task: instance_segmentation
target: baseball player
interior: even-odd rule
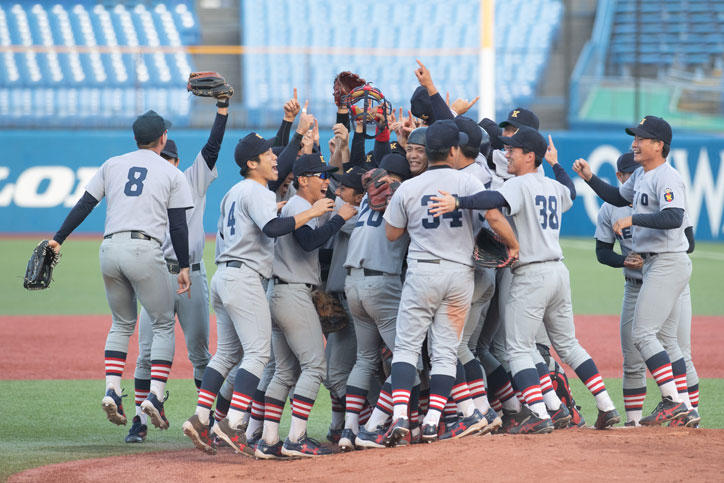
[[[127,420],[122,405],[120,384],[127,356],[129,338],[135,330],[138,299],[150,315],[152,330],[150,392],[140,406],[157,428],[166,429],[169,425],[164,416],[164,391],[174,354],[173,288],[163,256],[162,242],[166,237],[167,228],[179,269],[176,277],[179,288],[176,294],[184,294],[190,290],[188,231],[185,211],[194,206],[188,183],[180,171],[160,156],[167,141],[167,129],[172,124],[150,109],[134,121],[133,130],[138,150],[108,159],[89,182],[82,197],[71,211],[50,244],[57,253],[65,239],[87,216],[101,199],[108,198],[103,241],[100,248],[100,263],[107,297],[112,314],[112,323],[105,346],[106,393],[101,405],[113,424],[125,425]]]
[[[542,136],[533,128],[521,127],[512,137],[502,137],[509,163],[508,171],[516,176],[509,180],[497,191],[484,191],[469,197],[457,197],[441,192],[442,196],[435,197],[431,212],[439,216],[459,208],[476,209],[502,208],[512,219],[521,244],[520,259],[513,265],[510,292],[505,317],[506,344],[511,372],[516,386],[526,403],[519,412],[511,415],[509,432],[516,434],[531,433],[546,433],[553,430],[553,424],[541,391],[540,380],[533,354],[536,350],[535,339],[541,323],[545,324],[553,346],[563,361],[570,365],[595,397],[600,412],[595,427],[599,429],[610,427],[620,420],[594,362],[575,338],[568,271],[562,261],[562,253],[558,240],[562,213],[570,209],[575,193],[573,183],[557,162],[557,153],[551,139],[548,147]],[[537,172],[544,157],[553,166],[557,181],[541,176]]]
[[[360,413],[367,399],[371,381],[378,369],[383,345],[394,349],[395,325],[402,288],[401,275],[402,267],[409,240],[406,234],[394,241],[387,240],[382,212],[371,210],[366,195],[362,201],[355,227],[350,237],[345,265],[347,276],[345,280],[345,290],[357,340],[356,360],[347,380],[345,423],[338,445],[342,451],[349,451],[357,447],[383,447],[381,437],[386,429],[383,425],[391,413],[391,384],[389,380],[385,381],[373,413],[365,426],[360,427]],[[391,153],[382,158],[380,167],[386,170],[390,179],[401,182],[411,177],[408,161],[402,155]]]
[[[203,258],[203,251],[205,240],[203,222],[208,186],[219,176],[215,166],[223,138],[228,117],[228,98],[222,98],[217,103],[217,113],[207,143],[197,155],[192,165],[183,172],[192,194],[194,207],[186,212],[189,234],[190,275],[192,284],[189,297],[174,294],[174,312],[177,316],[184,334],[189,359],[194,369],[194,381],[199,389],[203,374],[210,357],[208,349],[209,339],[209,309],[208,286]],[[151,369],[152,319],[143,306],[139,318],[139,351],[134,378],[134,387],[136,411],[133,422],[125,441],[129,443],[139,443],[144,441],[147,430],[146,414],[140,408],[148,394],[152,377]],[[178,261],[175,256],[168,233],[162,247],[170,278],[175,276],[179,273]],[[180,161],[175,142],[169,139],[159,155],[178,168]]]
[[[214,433],[238,452],[252,453],[247,447],[242,421],[250,410],[250,403],[269,357],[271,342],[271,317],[261,281],[271,276],[274,238],[290,232],[331,209],[331,200],[322,200],[293,215],[277,217],[278,206],[273,193],[266,184],[277,179],[276,157],[271,150],[271,142],[251,132],[236,145],[234,156],[244,179],[232,187],[222,200],[217,237],[217,270],[211,281],[211,300],[216,314],[218,335],[217,350],[204,372],[195,413],[183,425],[184,432],[198,449],[211,454],[215,452],[209,441],[208,429],[211,406],[229,371],[243,359],[235,377],[233,394],[227,417],[213,426]]]
[[[269,302],[273,322],[272,341],[276,367],[273,378],[266,390],[263,434],[255,449],[255,456],[268,459],[289,456],[313,457],[331,452],[306,435],[307,420],[317,395],[320,384],[326,373],[322,330],[316,310],[311,299],[311,291],[321,283],[318,249],[328,241],[357,211],[354,207],[346,203],[321,227],[314,219],[278,239],[276,243],[273,265],[273,285]],[[327,174],[338,169],[326,164],[320,154],[307,154],[299,157],[293,164],[295,194],[282,209],[282,216],[293,216],[309,208],[311,204],[326,198],[328,183]],[[291,385],[296,385],[292,401],[292,422],[287,439],[282,444],[278,432],[279,421]]]
[[[603,200],[615,206],[633,205],[633,215],[617,220],[613,226],[614,232],[622,236],[623,230],[633,226],[633,250],[644,258],[643,279],[635,309],[632,330],[633,341],[658,385],[663,399],[652,414],[639,420],[642,425],[656,425],[671,420],[688,409],[679,394],[675,379],[686,373],[686,365],[677,341],[677,329],[681,308],[681,295],[691,277],[691,261],[687,255],[688,243],[684,233],[685,197],[685,186],[678,172],[666,162],[672,137],[671,127],[664,119],[654,116],[646,116],[636,127],[626,128],[627,134],[634,136],[632,147],[635,161],[641,165],[620,188],[609,185],[593,174],[587,162],[582,159],[575,160],[573,168]]]
[[[388,240],[394,241],[408,232],[410,239],[408,255],[408,268],[401,296],[392,366],[393,421],[385,435],[387,445],[395,445],[409,433],[408,405],[422,343],[429,328],[432,332],[429,340],[431,356],[430,399],[429,408],[423,421],[422,438],[427,442],[437,438],[439,420],[455,380],[458,346],[471,301],[473,289],[473,270],[472,251],[474,242],[473,215],[470,211],[452,211],[444,218],[434,218],[428,208],[436,190],[441,188],[460,194],[468,194],[485,188],[480,181],[452,168],[460,153],[459,145],[468,143],[467,135],[461,132],[452,120],[435,121],[426,131],[426,152],[430,165],[427,171],[401,185],[392,197],[384,216]],[[497,210],[486,211],[486,219],[516,255],[519,248],[509,225]],[[485,425],[485,419],[473,405],[468,405],[462,417],[471,433]]]

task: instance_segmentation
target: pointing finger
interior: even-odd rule
[[[297,89],[295,86],[293,89],[293,97],[296,101],[298,97],[297,91]]]
[[[477,96],[473,101],[469,103],[468,107],[472,107],[475,103],[476,104],[480,97],[481,96]]]

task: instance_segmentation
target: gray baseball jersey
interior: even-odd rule
[[[384,215],[384,220],[394,227],[406,228],[410,236],[408,259],[443,259],[473,267],[472,253],[474,244],[473,219],[476,215],[470,210],[456,210],[436,218],[429,213],[429,205],[433,203],[431,198],[438,195],[440,189],[455,195],[465,196],[474,194],[486,188],[478,179],[444,165],[430,166],[427,171],[414,178],[403,182],[393,195]]]
[[[366,194],[361,203],[354,230],[350,237],[345,267],[358,268],[364,268],[381,271],[385,273],[400,275],[404,258],[409,242],[409,235],[406,233],[394,242],[390,242],[386,236],[383,216],[382,212],[371,210],[368,201]]]
[[[295,239],[293,232],[276,239],[273,266],[273,275],[288,283],[305,283],[319,286],[321,282],[321,271],[318,253],[318,249],[308,252],[303,249]],[[293,216],[311,208],[311,204],[299,195],[294,195],[282,209],[281,217]],[[316,217],[305,224],[313,229],[317,228],[319,222]]]
[[[332,255],[326,285],[326,291],[331,292],[344,292],[344,287],[346,275],[344,264],[347,256],[350,238],[351,234],[355,227],[357,220],[357,215],[355,215],[345,222],[345,223],[333,238]],[[344,203],[342,199],[337,197],[335,201],[335,212],[337,212]]]
[[[469,165],[459,170],[461,172],[479,179],[487,189],[491,184],[492,177],[489,170],[476,162],[474,162]],[[489,227],[485,219],[485,211],[475,210],[473,233],[477,234],[482,226]]]
[[[621,248],[622,255],[626,256],[633,251],[633,232],[636,227],[628,227],[622,230],[622,236],[616,235],[612,228],[614,223],[618,220],[632,215],[634,209],[630,206],[620,207],[616,207],[605,202],[601,207],[598,214],[596,230],[594,236],[598,240],[608,243],[614,243],[617,238]],[[624,267],[624,277],[640,280],[642,279],[642,274],[641,270],[636,270]]]
[[[216,257],[217,265],[224,262],[235,260],[241,261],[266,278],[271,278],[274,240],[262,232],[264,225],[277,216],[275,194],[258,182],[248,179],[244,179],[232,187],[222,200],[221,205],[221,212],[218,225],[217,243],[222,237],[221,248]]]
[[[561,215],[573,205],[568,188],[556,181],[536,173],[529,173],[509,180],[498,190],[510,206],[502,211],[511,216],[520,246],[519,259],[514,267],[519,267],[530,263],[551,260],[561,260],[563,256],[559,241]]]
[[[192,164],[183,173],[191,189],[194,208],[186,211],[189,237],[189,260],[191,264],[198,263],[202,260],[205,241],[205,232],[203,226],[203,219],[206,202],[206,195],[209,185],[219,176],[215,165],[213,170],[209,169],[207,164],[200,151]],[[176,257],[168,231],[162,247],[166,259],[175,261]]]
[[[130,231],[140,231],[161,242],[165,237],[168,221],[167,210],[173,208],[193,208],[193,199],[187,181],[179,170],[153,151],[145,149],[135,151],[108,159],[99,169],[87,185],[86,191],[99,201],[105,196],[108,202],[105,222],[104,235]]]
[[[671,165],[665,163],[649,171],[644,171],[643,167],[638,168],[619,190],[622,197],[633,203],[634,214],[647,214],[656,213],[663,209],[674,208],[686,209],[685,187],[680,175]],[[685,252],[688,248],[688,243],[684,234],[686,223],[682,223],[680,228],[663,230],[636,226],[633,232],[633,245],[636,252],[641,253]]]

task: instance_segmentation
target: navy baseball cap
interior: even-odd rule
[[[150,110],[137,117],[132,126],[133,130],[134,136],[138,144],[144,145],[149,144],[157,139],[172,126],[171,122],[163,118],[154,111]]]
[[[265,139],[255,132],[252,132],[239,141],[235,149],[234,156],[235,161],[240,167],[244,167],[245,163],[249,160],[269,150],[272,145],[272,141]]]
[[[174,141],[168,138],[166,144],[160,154],[163,156],[170,158],[178,158],[178,154],[177,147]]]
[[[409,163],[405,157],[397,153],[389,153],[382,157],[379,167],[392,174],[398,175],[404,180],[408,179],[412,176],[409,167]]]
[[[328,165],[321,154],[317,153],[305,154],[299,157],[294,161],[293,170],[294,177],[302,176],[306,174],[325,173],[331,173],[336,172],[339,168]]]
[[[460,131],[455,121],[449,119],[445,120],[436,121],[427,128],[425,139],[426,141],[426,151],[435,151],[447,149],[456,146],[464,145],[468,143],[468,135]]]
[[[543,136],[536,130],[530,127],[525,126],[521,126],[513,136],[507,137],[504,136],[500,138],[504,145],[521,148],[535,153],[536,157],[542,159],[544,158],[547,150],[547,144]]]
[[[340,184],[344,186],[352,188],[359,192],[365,191],[362,182],[362,176],[365,172],[365,170],[358,166],[353,166],[340,175],[338,175],[336,179],[338,179]]]
[[[414,92],[410,100],[411,108],[411,113],[416,117],[420,118],[428,125],[434,122],[430,97],[426,88],[422,86],[418,86]]]
[[[621,155],[618,159],[616,164],[617,166],[617,171],[623,173],[633,173],[640,165],[634,161],[634,156],[632,152],[628,152]]]
[[[467,135],[468,141],[465,145],[479,149],[482,141],[483,131],[481,127],[471,119],[465,116],[457,116],[454,120],[459,130]]]
[[[500,140],[500,136],[502,136],[502,130],[495,121],[488,118],[485,118],[480,121],[479,125],[486,131],[490,139],[491,147],[494,149],[503,149],[503,144]]]
[[[407,144],[413,144],[425,146],[426,142],[425,138],[428,127],[427,126],[423,126],[413,130],[408,137]]]
[[[641,138],[660,140],[669,145],[671,144],[672,136],[672,132],[670,124],[662,118],[649,115],[650,116],[645,116],[637,126],[628,128],[625,129],[626,133],[632,136],[637,136]]]
[[[538,130],[539,128],[539,118],[531,111],[522,107],[518,107],[510,111],[507,119],[499,124],[499,127],[503,128],[507,125],[512,125],[518,128],[525,126]]]

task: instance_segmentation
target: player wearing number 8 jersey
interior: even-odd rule
[[[473,265],[472,252],[474,243],[473,212],[454,210],[439,218],[433,217],[429,209],[438,189],[444,189],[464,196],[484,189],[483,183],[452,168],[460,155],[460,144],[467,144],[468,138],[451,119],[433,123],[426,131],[426,152],[430,165],[427,171],[412,179],[404,182],[394,194],[385,213],[387,239],[395,240],[404,235],[406,230],[409,235],[408,268],[401,296],[391,374],[392,378],[393,422],[385,435],[385,443],[393,446],[409,433],[408,405],[416,371],[416,366],[424,338],[430,328],[431,373],[429,409],[423,421],[422,436],[424,440],[436,439],[439,420],[455,380],[458,347],[473,293]],[[486,212],[486,218],[513,251],[517,253],[517,243],[509,225],[497,209]],[[474,406],[462,417],[471,417],[477,411]],[[478,413],[477,421],[483,426],[484,421]]]
[[[553,346],[564,362],[571,366],[595,397],[600,412],[595,426],[600,429],[611,426],[620,420],[594,362],[575,337],[568,271],[562,261],[562,252],[558,241],[560,229],[560,215],[572,206],[575,190],[569,177],[557,162],[557,154],[551,140],[550,147],[536,130],[521,126],[513,136],[501,138],[506,147],[506,155],[509,161],[508,171],[516,176],[504,184],[499,191],[486,191],[473,196],[456,198],[445,193],[440,197],[436,197],[433,211],[437,214],[450,212],[456,207],[470,209],[487,209],[499,207],[511,216],[520,244],[520,257],[512,269],[512,279],[508,307],[505,314],[506,340],[511,372],[517,389],[521,392],[527,406],[516,413],[509,413],[512,433],[542,433],[552,431],[553,425],[546,408],[535,363],[531,355],[536,350],[535,338],[541,323],[545,325]],[[544,156],[554,169],[557,182],[536,172]]]
[[[180,268],[178,276],[179,294],[188,291],[190,286],[189,273],[188,233],[185,210],[194,206],[188,184],[180,171],[160,156],[167,139],[167,128],[171,125],[152,110],[136,118],[132,128],[139,150],[108,159],[90,181],[82,198],[72,210],[50,244],[56,249],[83,220],[103,197],[108,200],[103,241],[100,248],[100,265],[113,321],[105,345],[106,394],[101,403],[109,420],[116,424],[126,424],[126,417],[121,404],[121,379],[126,360],[129,340],[134,331],[137,318],[137,298],[152,319],[153,338],[151,349],[152,373],[169,374],[174,352],[173,288],[169,279],[161,245],[169,224],[170,237]],[[151,380],[150,393],[142,405],[154,425],[163,429],[168,427],[163,412],[164,392],[166,381],[164,377]]]

